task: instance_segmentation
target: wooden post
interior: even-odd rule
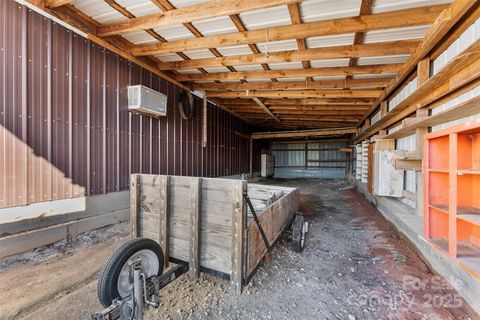
[[[138,200],[139,186],[139,182],[140,176],[137,174],[131,174],[130,177],[130,233],[132,238],[137,238],[139,233],[138,216],[139,218],[138,209]]]
[[[422,170],[415,173],[416,179],[416,214],[420,216],[424,216],[424,201],[423,182],[424,178]],[[417,87],[421,87],[430,77],[430,59],[427,57],[419,62],[417,69]],[[428,128],[419,128],[415,130],[416,144],[416,153],[418,158],[423,158],[423,147],[424,135],[428,132]],[[416,117],[428,117],[428,109],[417,109],[416,113]]]
[[[304,168],[307,169],[308,167],[308,143],[305,143],[304,146]]]
[[[164,269],[168,268],[169,262],[169,226],[170,222],[169,217],[170,217],[169,210],[169,188],[170,176],[160,176],[159,189],[160,187],[160,199],[159,222],[159,243],[162,249],[164,256]]]
[[[253,176],[253,140],[250,136],[249,145],[249,177],[252,178]]]
[[[208,125],[207,121],[208,111],[208,102],[206,96],[204,96],[203,101],[203,108],[202,127],[202,146],[204,149],[207,145],[207,140],[208,134],[207,136]]]
[[[244,230],[246,215],[246,208],[243,194],[247,186],[247,181],[239,181],[232,184],[232,232],[231,255],[231,272],[230,277],[231,287],[234,292],[238,294],[242,294],[243,282],[243,269],[244,249],[243,245],[244,241]]]
[[[457,144],[458,139],[457,133],[453,133],[449,135],[449,184],[448,188],[449,196],[448,208],[449,213],[448,234],[448,254],[450,258],[457,258],[457,189]]]
[[[191,197],[190,227],[189,248],[189,274],[192,279],[198,278],[200,273],[200,223],[201,201],[201,178],[195,178],[195,177],[191,179],[190,189]]]

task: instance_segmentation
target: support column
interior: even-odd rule
[[[424,202],[423,165],[421,170],[416,172],[416,212],[417,215],[422,216],[424,215]],[[430,58],[425,58],[418,63],[417,70],[417,87],[421,87],[430,77]],[[428,132],[428,128],[417,128],[415,134],[416,132],[416,152],[417,158],[422,159],[423,157],[423,145],[424,135]],[[418,109],[416,112],[416,117],[428,117],[428,109]]]

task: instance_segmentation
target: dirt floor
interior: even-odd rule
[[[347,185],[345,181],[305,180],[269,180],[270,184],[301,187],[301,209],[305,214],[310,225],[305,250],[300,254],[293,253],[287,238],[282,239],[275,248],[271,260],[260,268],[242,296],[236,296],[230,292],[228,283],[203,273],[199,280],[191,281],[185,275],[161,291],[161,307],[147,312],[145,319],[374,319],[477,319],[479,318],[448,284],[444,279],[433,273],[392,227],[363,196]],[[45,268],[73,268],[83,268],[85,264],[97,271],[102,263],[99,257],[84,258],[82,264],[76,260],[64,262],[90,250],[94,253],[98,247],[103,252],[110,252],[125,239],[126,226],[114,226],[84,237],[85,241],[39,250],[32,260],[31,254],[0,261],[0,299],[0,319],[85,319],[90,313],[101,310],[96,298],[96,271],[82,282],[40,300],[37,304],[18,309],[19,315],[2,316],[1,310],[16,310],[11,306],[17,303],[6,290],[14,286],[28,298],[30,291],[29,282],[22,281],[21,277]],[[42,254],[43,250],[51,250],[50,254]]]

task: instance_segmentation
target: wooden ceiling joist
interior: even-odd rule
[[[178,81],[204,81],[227,80],[237,80],[260,79],[291,77],[311,77],[334,76],[357,75],[389,74],[397,72],[401,66],[401,64],[382,64],[380,65],[371,65],[347,67],[330,67],[320,68],[300,69],[278,70],[255,71],[235,72],[225,72],[205,74],[184,74],[176,76]]]
[[[331,98],[376,98],[380,94],[381,90],[297,90],[273,91],[261,90],[259,91],[253,90],[251,91],[207,91],[205,96],[216,98],[252,98],[256,97],[269,98],[314,98],[318,97]]]
[[[312,106],[339,105],[352,106],[371,106],[375,99],[367,98],[304,98],[302,99],[266,99],[262,102],[267,105],[290,106],[295,106],[299,105]],[[252,104],[251,100],[247,99],[214,99],[222,104],[235,105],[250,105]]]
[[[114,35],[133,31],[151,29],[157,28],[162,26],[173,25],[225,16],[281,5],[298,2],[300,0],[271,0],[253,1],[231,0],[213,0],[196,4],[164,12],[152,14],[102,26],[98,28],[97,32],[98,36],[102,37]]]
[[[216,48],[273,41],[287,40],[292,39],[360,32],[431,24],[435,20],[442,10],[448,7],[448,5],[436,5],[375,14],[364,16],[343,18],[292,25],[280,26],[241,32],[209,36],[199,39],[187,39],[155,44],[139,46],[131,50],[134,55],[150,55],[170,53],[178,51],[199,50],[214,47]]]
[[[403,40],[401,41],[396,41],[351,45],[347,45],[328,47],[271,52],[267,55],[264,53],[229,56],[215,58],[193,59],[185,61],[162,62],[158,64],[159,70],[173,70],[198,68],[255,64],[270,63],[295,62],[304,62],[310,60],[347,58],[369,57],[395,55],[403,55],[413,53],[421,41],[417,40]]]
[[[355,128],[342,128],[344,129],[326,130],[308,130],[285,132],[272,132],[252,133],[252,139],[270,139],[302,137],[309,137],[324,136],[337,135],[350,134],[355,132]]]
[[[49,8],[54,8],[69,4],[73,3],[75,1],[73,0],[45,0],[44,5]]]
[[[207,83],[193,84],[192,87],[194,90],[209,91],[231,91],[254,90],[301,90],[320,89],[363,88],[384,88],[390,78],[382,77],[383,78],[359,79],[337,80],[298,81],[278,82],[241,83]]]

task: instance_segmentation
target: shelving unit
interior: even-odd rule
[[[369,141],[363,141],[362,144],[362,173],[361,180],[363,183],[367,183],[368,181],[368,161],[369,161],[368,157],[368,153]]]
[[[425,236],[433,246],[456,261],[469,272],[480,278],[480,121],[472,121],[440,131],[425,135],[424,154],[424,180],[425,205],[424,228]]]
[[[363,145],[360,144],[356,145],[356,172],[355,170],[356,178],[357,180],[361,180],[362,174],[362,146]]]

